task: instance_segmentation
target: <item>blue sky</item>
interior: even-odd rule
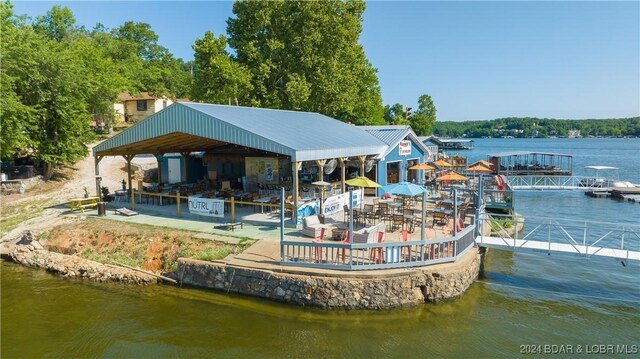
[[[436,105],[439,121],[488,119],[511,116],[527,116],[565,118],[602,118],[640,116],[640,2],[422,2],[376,1],[367,3],[361,42],[369,59],[378,70],[384,104],[401,103],[415,108],[418,96],[425,93],[431,95]],[[188,60],[193,58],[192,43],[209,29],[216,34],[225,33],[227,17],[231,16],[231,2],[142,2],[39,2],[15,1],[16,13],[34,17],[43,14],[55,4],[67,6],[72,10],[79,24],[90,28],[99,22],[110,28],[116,27],[128,20],[149,23],[160,38],[159,42],[176,56]]]

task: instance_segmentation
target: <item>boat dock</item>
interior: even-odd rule
[[[598,198],[609,198],[630,201],[640,203],[640,187],[610,187],[608,188],[600,188],[593,190],[584,192],[586,195],[591,197]]]

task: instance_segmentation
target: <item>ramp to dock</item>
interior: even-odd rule
[[[506,249],[515,251],[520,250],[530,250],[549,253],[554,252],[561,252],[581,255],[586,257],[595,256],[609,257],[611,258],[633,260],[640,260],[640,252],[623,249],[618,249],[584,245],[536,241],[532,240],[510,239],[486,236],[478,236],[475,243],[479,246],[500,249]]]

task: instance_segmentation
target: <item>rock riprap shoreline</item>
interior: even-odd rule
[[[102,282],[112,281],[143,285],[158,283],[158,277],[143,272],[122,267],[105,264],[85,259],[75,256],[48,251],[37,241],[33,240],[29,232],[15,245],[8,249],[8,255],[13,261],[29,267],[39,268],[70,278],[74,278],[87,279]]]

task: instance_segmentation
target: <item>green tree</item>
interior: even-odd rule
[[[196,101],[224,104],[233,99],[245,105],[249,105],[250,93],[252,89],[250,74],[244,66],[237,63],[231,59],[226,51],[226,39],[223,34],[216,38],[213,33],[207,31],[202,39],[196,39],[193,48],[195,52],[194,71],[194,79],[192,97]]]
[[[56,41],[35,32],[32,27],[21,25],[11,25],[13,21],[6,21],[6,6],[3,6],[3,18],[2,81],[9,86],[3,89],[3,100],[9,107],[2,112],[3,157],[10,155],[10,152],[28,152],[36,159],[43,163],[45,179],[49,179],[55,165],[72,163],[86,155],[87,151],[86,144],[93,136],[89,126],[91,117],[88,113],[86,100],[82,95],[88,86],[83,63],[68,43]],[[12,129],[7,132],[20,132],[19,140],[11,142],[5,139],[5,130],[15,125],[18,130]],[[10,150],[5,152],[4,144],[10,144]]]
[[[398,125],[405,124],[405,116],[406,116],[404,107],[401,103],[397,103],[392,106],[388,105],[384,106],[384,120],[387,124],[392,125]]]
[[[19,28],[25,25],[14,15],[13,6],[9,1],[0,4],[0,28],[2,32],[2,50],[0,54],[0,96],[0,156],[3,161],[17,156],[24,155],[31,146],[29,133],[33,132],[37,118],[36,111],[32,108],[23,104],[15,91],[21,76],[29,76],[24,72],[26,66],[21,66],[22,62],[28,64],[26,55],[32,51],[29,45]]]
[[[35,31],[49,38],[57,41],[61,41],[70,35],[75,29],[75,18],[72,12],[69,8],[55,5],[43,16],[38,16],[33,25]]]
[[[362,27],[362,16],[366,5],[360,0],[347,1],[302,1],[236,2],[233,6],[234,18],[228,19],[229,45],[236,50],[236,60],[250,71],[253,84],[251,96],[257,106],[313,111],[356,124],[383,124],[383,109],[376,71],[366,58],[363,48],[358,42]]]
[[[436,121],[436,109],[432,99],[429,95],[424,94],[418,98],[418,109],[409,118],[410,125],[416,133],[421,136],[431,134]]]

